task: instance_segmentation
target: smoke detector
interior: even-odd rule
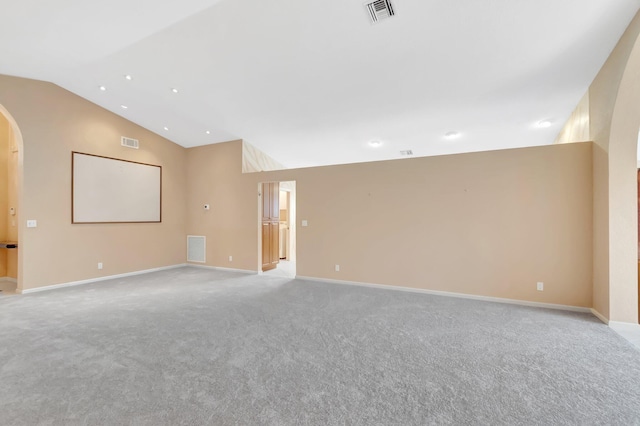
[[[372,1],[368,1],[365,5],[372,24],[377,22],[381,20],[389,18],[395,15],[393,7],[390,0],[376,0]]]

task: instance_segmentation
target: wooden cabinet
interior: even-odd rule
[[[264,271],[275,268],[279,262],[279,182],[262,183],[262,270]]]

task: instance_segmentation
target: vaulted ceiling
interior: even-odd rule
[[[295,167],[400,158],[400,150],[412,150],[415,156],[422,156],[551,144],[640,6],[640,0],[392,0],[396,16],[371,24],[362,0],[325,0],[319,3],[303,0],[182,0],[176,3],[153,0],[56,0],[23,0],[1,4],[4,17],[0,32],[0,73],[50,81],[186,147],[196,146],[242,138],[289,167]],[[545,119],[552,125],[542,128],[536,125]],[[454,131],[456,138],[444,137]]]

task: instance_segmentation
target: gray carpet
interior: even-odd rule
[[[192,268],[179,269],[22,296],[0,297],[0,425],[422,425],[431,424],[480,425],[640,424],[640,351],[590,315],[395,291],[257,276]]]

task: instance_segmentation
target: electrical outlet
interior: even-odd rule
[[[29,228],[33,228],[37,227],[37,220],[27,220],[27,227]]]
[[[544,289],[544,283],[542,282],[537,282],[537,290],[539,291],[543,291]]]
[[[307,227],[308,225],[308,221],[306,220],[302,220],[302,225],[303,227]]]
[[[336,264],[335,267],[335,271],[338,272],[340,271],[340,265]]]
[[[229,262],[232,262],[233,260],[233,256],[229,256]]]
[[[102,270],[103,268],[103,264],[102,262],[98,262],[98,264],[97,265],[99,270]]]

